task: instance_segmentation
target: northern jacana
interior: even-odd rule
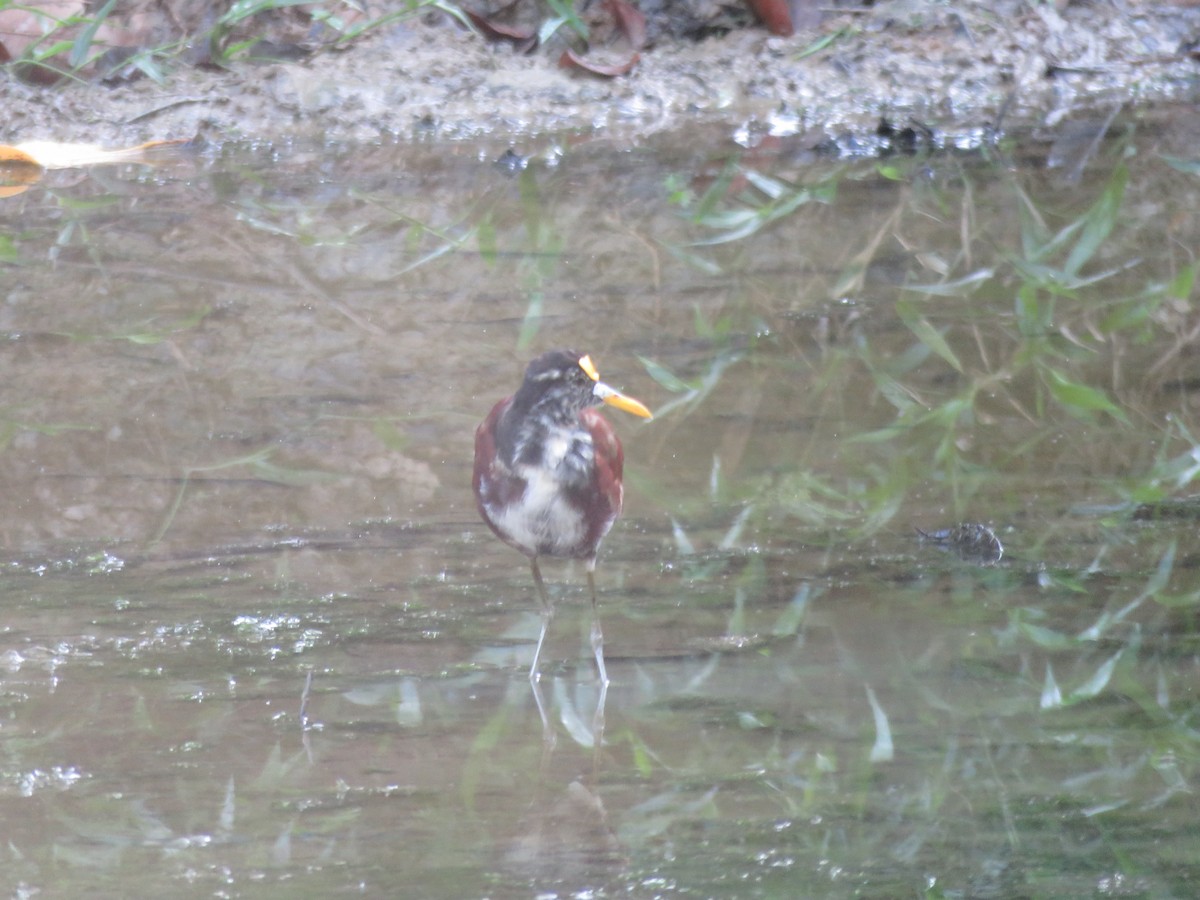
[[[585,560],[593,611],[591,642],[601,683],[608,684],[603,655],[603,639],[596,606],[594,572],[599,545],[619,515],[623,498],[623,449],[614,429],[595,408],[603,402],[643,418],[652,418],[648,407],[601,382],[590,357],[570,350],[556,350],[537,357],[527,367],[522,384],[514,395],[498,402],[476,430],[473,487],[480,516],[502,540],[530,558],[533,578],[542,604],[542,623],[529,676],[536,681],[539,657],[553,613],[537,560],[543,556]]]

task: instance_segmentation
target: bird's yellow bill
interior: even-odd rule
[[[621,393],[601,382],[597,382],[593,391],[595,395],[605,403],[637,416],[648,419],[653,417],[649,408],[639,401]]]
[[[618,391],[599,381],[599,373],[589,355],[584,355],[578,362],[580,368],[596,383],[593,394],[607,404],[637,416],[648,419],[654,418],[651,411],[641,402]]]

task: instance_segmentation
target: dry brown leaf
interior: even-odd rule
[[[134,147],[110,150],[95,144],[69,143],[50,141],[28,141],[14,146],[0,145],[0,163],[19,162],[36,165],[48,169],[59,169],[142,161],[147,161],[148,152],[159,148],[187,144],[186,139],[148,142]]]
[[[109,150],[93,144],[77,144],[48,141],[31,141],[16,145],[0,145],[0,200],[20,193],[39,181],[46,170],[84,167],[98,165],[153,161],[152,153],[163,148],[184,145],[186,140],[151,141],[131,148]]]
[[[0,3],[0,61],[15,61],[20,78],[39,84],[55,84],[72,65],[68,61],[69,54],[65,51],[40,59],[36,58],[57,45],[76,41],[93,22],[89,18],[100,4],[89,3],[84,0],[42,0],[21,5]],[[148,12],[129,11],[110,15],[97,25],[87,40],[88,58],[83,65],[74,67],[74,71],[91,74],[96,60],[115,49],[142,46],[151,32],[153,22]]]
[[[484,36],[494,40],[504,40],[512,42],[519,52],[529,52],[537,45],[537,33],[529,29],[508,25],[491,20],[477,13],[468,10],[464,10],[469,19]]]
[[[32,156],[15,147],[0,145],[0,199],[11,197],[23,192],[40,179],[44,169]]]
[[[636,52],[627,60],[613,64],[604,64],[589,58],[581,57],[572,50],[568,49],[564,51],[559,61],[560,66],[566,68],[575,67],[595,75],[606,77],[614,77],[627,74],[633,69],[640,60],[640,55]]]
[[[748,0],[748,4],[758,17],[772,34],[783,36],[792,36],[794,32],[791,10],[787,0]]]
[[[35,8],[28,6],[15,6],[0,10],[0,38],[12,58],[19,58],[30,45],[40,40],[61,21],[86,14],[84,0],[43,0]]]
[[[644,48],[646,41],[646,20],[644,14],[626,0],[607,0],[606,4],[615,21],[633,49],[638,50]]]

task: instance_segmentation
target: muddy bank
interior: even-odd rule
[[[29,86],[5,74],[3,142],[37,139],[86,140],[112,144],[201,136],[211,141],[401,140],[604,130],[625,141],[702,122],[806,136],[814,145],[838,137],[843,148],[870,150],[870,138],[882,116],[899,125],[928,126],[939,141],[958,145],[975,143],[997,127],[1052,125],[1086,110],[1105,113],[1120,105],[1147,105],[1190,100],[1196,93],[1198,63],[1190,47],[1200,36],[1200,12],[1193,7],[1097,3],[1056,9],[1051,5],[959,3],[952,10],[926,3],[888,3],[866,10],[829,16],[818,26],[784,39],[753,28],[702,41],[660,43],[644,52],[631,75],[606,80],[557,67],[558,51],[550,45],[523,56],[441,19],[384,28],[346,50],[294,63],[241,64],[229,72],[178,67],[161,86],[146,78],[119,85],[73,84],[52,88]]]

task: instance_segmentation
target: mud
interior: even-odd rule
[[[37,88],[7,75],[0,140],[10,144],[33,139],[86,140],[113,146],[157,139],[202,137],[217,144],[233,139],[259,142],[421,140],[603,132],[631,144],[652,133],[720,122],[750,141],[754,133],[801,134],[815,146],[832,141],[840,150],[872,152],[874,134],[881,119],[948,146],[973,145],[1012,127],[1052,127],[1075,116],[1191,100],[1196,94],[1198,62],[1190,47],[1200,35],[1200,14],[1194,7],[1107,2],[1057,7],[1039,3],[956,3],[953,9],[925,2],[897,2],[828,17],[818,26],[781,39],[754,27],[697,42],[663,42],[646,50],[631,75],[607,79],[559,68],[553,42],[527,56],[487,40],[442,17],[384,28],[347,49],[289,63],[243,63],[223,72],[179,66],[160,84],[145,78],[111,86],[91,82]]]

